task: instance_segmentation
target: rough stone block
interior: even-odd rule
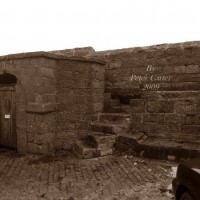
[[[175,109],[175,113],[181,114],[185,114],[186,112],[186,105],[185,101],[178,101],[176,102],[175,103],[175,107],[174,105]]]
[[[33,143],[34,138],[34,134],[31,132],[27,132],[27,139],[29,143]]]
[[[47,61],[50,59],[43,57],[32,57],[34,58],[30,58],[30,65],[36,66],[40,65],[39,66],[43,65],[44,66],[48,66],[49,62]]]
[[[34,86],[34,89],[35,93],[43,95],[41,94],[55,94],[56,92],[56,87],[54,86],[37,86],[39,87]]]
[[[34,123],[27,123],[27,132],[36,133],[37,131],[37,125]]]
[[[39,67],[37,72],[38,76],[47,77],[54,77],[55,75],[54,69],[47,67]]]
[[[200,133],[200,126],[198,125],[183,125],[182,128],[182,132],[185,134],[191,134],[196,135]]]
[[[133,113],[141,113],[145,112],[145,100],[141,99],[131,99],[130,101],[131,109]]]
[[[34,134],[34,143],[37,144],[44,144],[49,143],[49,144],[53,142],[54,140],[54,133],[46,133],[42,134]]]
[[[177,114],[173,114],[169,113],[171,114],[165,114],[165,122],[167,123],[171,123],[180,124],[184,123],[184,115]]]
[[[170,123],[172,124],[167,124],[167,127],[166,132],[168,133],[166,137],[171,139],[174,140],[170,137],[174,137],[174,135],[171,136],[171,134],[176,134],[174,133],[180,134],[181,132],[181,124],[174,124]],[[168,136],[169,134],[169,138]]]
[[[28,145],[27,149],[28,147],[28,152],[30,153],[39,154],[40,152],[40,150],[39,145],[32,143],[28,143],[27,147]]]
[[[199,114],[197,115],[187,115],[186,118],[186,124],[191,125],[200,125],[200,115]]]
[[[200,90],[200,82],[181,82],[177,83],[171,83],[171,89],[175,91],[182,91],[195,90],[193,91],[197,90]]]
[[[45,113],[52,112],[56,110],[56,104],[54,103],[47,103],[43,104],[39,103],[29,103],[27,106],[27,107],[26,111],[32,113]]]
[[[189,65],[187,66],[186,67],[186,73],[199,73],[200,72],[199,67],[199,65]]]
[[[155,113],[152,113],[148,114],[144,114],[143,118],[144,116],[144,122],[148,122],[163,123],[164,121],[164,114],[158,114],[160,113],[153,114]]]
[[[133,123],[142,123],[143,121],[143,114],[132,114],[132,119]]]
[[[48,66],[52,68],[56,68],[58,64],[57,65],[57,60],[53,59],[48,59]]]
[[[196,106],[197,105],[186,105],[186,114],[196,114],[197,113]]]
[[[26,121],[27,119],[27,124],[33,124],[35,121],[35,115],[31,113],[27,113],[26,118],[27,118]]]
[[[196,118],[196,116],[194,115],[186,115],[186,123],[187,125],[191,125],[195,124]]]
[[[103,103],[94,103],[94,112],[99,112],[103,111]]]
[[[163,66],[163,74],[174,74],[175,70],[175,67],[173,66]]]
[[[63,148],[63,146],[62,141],[61,141],[57,139],[56,140],[54,143],[55,150],[62,150]]]
[[[0,73],[2,73],[4,69],[5,63],[5,61],[0,61]]]
[[[151,113],[170,113],[174,112],[174,101],[170,100],[151,100],[147,101],[147,111]]]
[[[104,88],[105,81],[104,83],[104,81],[92,81],[92,88]]]
[[[46,139],[44,135],[42,135],[34,134],[34,142],[32,143],[40,145],[46,143]]]
[[[182,65],[184,66],[175,66],[175,73],[182,74],[186,73],[186,66]]]
[[[100,70],[94,72],[94,77],[96,80],[103,81],[105,80],[105,70],[104,69],[100,69]]]
[[[117,69],[121,67],[121,62],[111,62],[113,63],[109,63],[107,67],[107,69]]]
[[[148,124],[146,123],[134,123],[134,122],[133,120],[132,129],[133,133],[141,132],[146,133],[148,133]]]
[[[148,132],[151,136],[155,135],[153,136],[158,136],[164,134],[165,134],[169,131],[168,130],[167,124],[152,123],[149,123],[148,126],[149,127],[148,131],[150,132]]]
[[[43,88],[46,84],[47,78],[45,77],[33,77],[32,79],[34,80],[32,81],[34,86],[39,87],[39,86],[43,86]]]
[[[15,59],[13,60],[13,64],[17,66],[18,67],[30,67],[30,62],[29,58],[25,58],[23,59]]]
[[[27,132],[25,127],[23,127],[17,126],[16,130],[17,134],[17,149],[19,153],[27,153]]]

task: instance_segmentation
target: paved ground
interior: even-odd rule
[[[59,156],[55,158],[32,155],[21,156],[13,152],[0,150],[0,200],[27,200],[31,199],[52,200],[119,200],[166,200],[173,199],[171,194],[165,191],[172,180],[171,171],[172,173],[172,168],[175,164],[158,161],[148,160],[144,160],[132,157],[122,156],[111,156],[98,159],[91,159],[85,160],[75,159],[68,156]]]

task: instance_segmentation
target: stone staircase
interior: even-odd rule
[[[95,118],[95,120],[91,122],[91,126],[92,132],[88,134],[88,136],[82,140],[77,141],[77,142],[74,147],[74,151],[79,157],[84,158],[88,158],[104,156],[113,154],[114,147],[116,140],[117,136],[125,134],[130,131],[132,119],[130,114],[124,113],[99,113]]]
[[[104,109],[104,113],[99,113],[94,119],[91,123],[91,131],[85,139],[77,141],[74,147],[74,150],[79,157],[84,158],[88,158],[99,157],[113,154],[113,151],[128,154],[132,154],[147,157],[161,159],[173,159],[177,160],[181,158],[187,158],[191,157],[200,156],[200,150],[199,143],[193,144],[177,140],[177,138],[174,138],[174,141],[172,140],[161,138],[154,138],[150,137],[143,131],[134,131],[135,121],[134,113],[138,113],[142,112],[143,107],[141,104],[142,100],[140,99],[130,97],[122,101],[118,98],[111,98],[111,93],[106,93],[105,96]]]

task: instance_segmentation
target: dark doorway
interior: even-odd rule
[[[17,82],[17,81],[16,77],[10,74],[4,74],[0,75],[0,145],[13,148],[17,148],[17,144],[16,127],[16,111],[15,90],[15,86]]]

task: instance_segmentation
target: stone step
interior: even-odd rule
[[[147,139],[147,140],[143,142],[140,144],[140,148],[143,152],[143,156],[146,157],[158,159],[170,159],[170,156],[174,160],[186,159],[194,157],[200,156],[200,147],[199,143],[191,143],[189,142],[185,143],[181,143],[173,141],[156,139]]]
[[[136,155],[136,154],[143,157],[151,158],[155,159],[174,160],[186,159],[195,157],[200,156],[200,146],[198,142],[196,143],[192,143],[188,142],[186,143],[182,143],[174,141],[165,140],[154,138],[147,138],[139,143],[136,139],[135,136],[131,136],[125,135],[123,136],[119,136],[116,140],[115,149],[120,152],[132,154]],[[140,140],[140,136],[138,139]]]
[[[93,121],[92,123],[91,121],[91,127],[93,132],[99,132],[103,134],[106,133],[113,134],[117,135],[115,134],[124,134],[130,131],[131,125],[123,124],[117,124],[105,123],[101,123],[97,121]]]
[[[113,124],[131,124],[132,120],[132,116],[130,114],[120,113],[102,113],[98,114],[98,121],[102,123],[102,122],[105,123],[109,123],[109,122]]]
[[[119,106],[114,106],[109,109],[109,112],[112,113],[132,113],[132,110],[130,105],[117,105]]]
[[[109,112],[109,111],[112,107],[117,106],[121,103],[120,102],[118,99],[110,99],[108,100],[104,100],[104,108],[105,112]]]
[[[136,133],[131,137],[137,141],[138,144],[139,142],[139,144],[147,140],[148,138],[148,137],[145,133],[141,132],[138,132]]]
[[[113,152],[113,148],[115,143],[116,135],[110,134],[105,134],[104,132],[103,136],[101,132],[93,132],[89,134],[89,136],[94,138],[95,142],[97,145],[97,151],[100,157],[101,156],[112,155]]]
[[[99,153],[101,157],[109,155],[112,155],[113,153],[113,149],[109,148],[111,149],[98,149]]]
[[[97,148],[104,149],[113,148],[115,142],[116,136],[117,135],[107,134],[102,135],[102,133],[96,132],[95,132],[90,136],[93,137],[96,142],[97,146]]]
[[[88,143],[88,141],[84,140],[79,140],[74,144],[73,148],[73,152],[78,156],[76,157],[88,159],[89,158],[94,158],[99,156],[99,154],[96,148],[92,146],[91,147]]]

